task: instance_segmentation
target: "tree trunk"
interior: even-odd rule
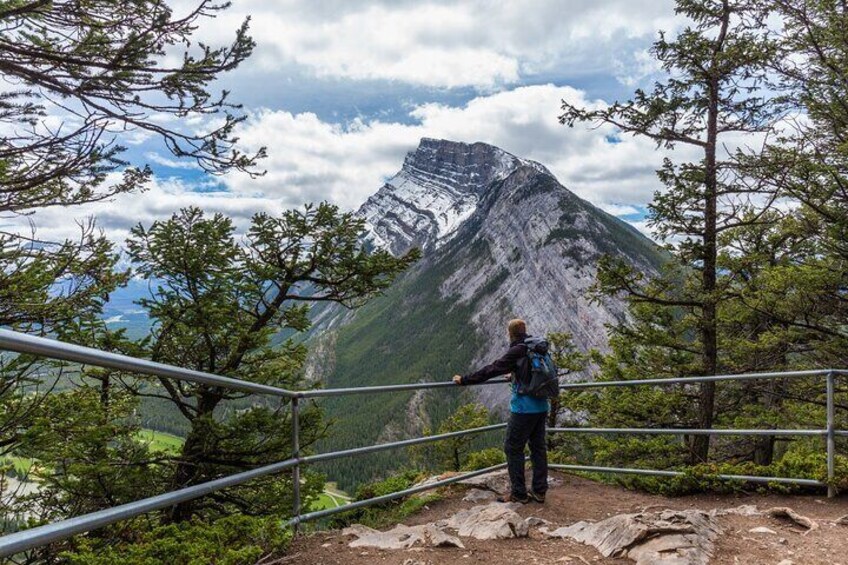
[[[703,365],[702,374],[706,376],[717,374],[718,365],[716,305],[712,294],[715,289],[716,278],[715,265],[715,199],[713,198],[711,217],[713,226],[712,253],[712,258],[706,250],[710,249],[710,245],[705,245],[705,251],[703,284],[704,292],[707,297],[704,304],[701,334],[703,345],[702,361]],[[714,418],[716,382],[706,382],[700,384],[698,408],[698,427],[702,429],[712,429]],[[711,437],[707,435],[694,436],[690,464],[696,464],[708,462]],[[707,209],[710,216],[710,205]]]
[[[716,375],[718,367],[717,332],[717,301],[715,296],[717,276],[717,178],[716,151],[718,131],[719,93],[720,86],[715,60],[709,69],[712,74],[709,81],[709,104],[707,114],[707,124],[705,154],[703,252],[702,290],[703,300],[701,329],[703,376]],[[715,397],[715,382],[707,382],[700,385],[698,412],[698,427],[704,429],[713,428]],[[702,463],[708,461],[710,446],[710,436],[702,435],[694,437],[690,458],[692,464]],[[729,14],[726,13],[722,28],[717,41],[722,43],[727,29]]]
[[[716,242],[716,190],[715,145],[707,149],[707,183],[705,213],[704,249],[702,287],[704,298],[701,326],[703,376],[717,375],[718,366],[717,329],[717,305],[715,300],[717,251]],[[716,382],[701,383],[700,388],[697,419],[699,429],[709,429],[713,428]],[[710,435],[699,435],[694,438],[692,446],[691,459],[692,464],[702,463],[708,460],[710,445]]]
[[[104,371],[100,379],[100,384],[99,399],[101,410],[100,421],[102,426],[106,427],[110,425],[110,417],[109,413],[111,388],[110,375],[109,371]],[[108,456],[108,450],[110,438],[105,437],[99,447],[97,457],[101,460],[106,460]]]
[[[771,379],[767,381],[767,389],[761,400],[763,406],[770,412],[780,409],[786,389],[787,384],[786,379]],[[753,459],[755,464],[765,466],[769,465],[774,461],[775,436],[761,436],[756,438]]]
[[[702,383],[699,397],[698,416],[698,427],[702,429],[711,429],[713,425],[713,420],[715,397],[715,383]],[[690,457],[690,464],[697,464],[707,462],[709,456],[710,442],[710,436],[706,435],[699,435],[693,437],[692,447]]]
[[[197,415],[191,421],[192,426],[183,445],[178,463],[177,463],[171,483],[173,489],[179,489],[198,484],[203,481],[213,479],[204,476],[203,463],[205,456],[203,442],[204,436],[208,431],[202,431],[197,428],[208,418],[212,418],[215,409],[221,400],[221,395],[205,391],[199,397]],[[195,501],[189,501],[175,505],[166,516],[166,522],[170,523],[183,521],[189,519],[192,515]]]
[[[101,379],[100,388],[100,401],[104,415],[104,420],[108,422],[108,415],[110,399],[110,385],[111,385],[109,373],[107,371]]]
[[[753,460],[755,464],[763,466],[769,465],[773,462],[775,442],[775,436],[759,436],[754,439],[755,445],[753,455]],[[777,393],[781,387],[781,380],[775,379],[767,381],[767,390],[761,399],[761,403],[769,412],[773,410],[780,404],[780,400],[775,393]]]
[[[774,452],[775,436],[764,436],[756,439],[756,443],[754,451],[754,463],[758,465],[765,466],[769,465],[773,462]]]

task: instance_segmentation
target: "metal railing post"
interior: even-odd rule
[[[833,498],[836,494],[836,488],[834,484],[835,468],[835,433],[834,410],[834,374],[832,371],[827,373],[826,378],[826,390],[827,394],[826,403],[826,425],[827,433],[826,437],[827,449],[827,467],[828,497]]]
[[[292,400],[292,458],[298,460],[293,469],[293,514],[296,521],[294,523],[294,530],[296,534],[299,527],[299,520],[301,508],[300,477],[300,464],[299,459],[300,455],[299,404],[299,398],[295,396]]]

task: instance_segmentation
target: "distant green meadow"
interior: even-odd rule
[[[171,434],[148,429],[143,429],[137,433],[138,439],[148,444],[150,449],[154,451],[170,453],[178,453],[184,442],[184,438]]]
[[[347,496],[332,488],[328,485],[326,489],[310,506],[310,510],[313,511],[335,508],[346,504],[351,500]]]
[[[339,488],[335,482],[329,482],[325,484],[324,491],[309,507],[309,511],[315,511],[339,507],[351,502],[350,496]]]
[[[35,462],[33,458],[20,457],[12,455],[7,455],[0,458],[0,468],[10,465],[14,469],[15,473],[18,477],[24,477],[29,473],[30,469]]]
[[[172,434],[147,429],[143,429],[137,433],[137,438],[141,441],[147,443],[152,451],[175,454],[178,453],[185,439]],[[0,457],[0,468],[10,465],[18,477],[25,477],[29,472],[31,467],[36,463],[36,459],[11,455]]]
[[[151,451],[173,454],[178,453],[184,442],[184,438],[168,433],[147,429],[142,429],[136,434],[139,440],[148,444]],[[348,503],[351,499],[345,492],[339,489],[335,483],[327,483],[325,490],[310,506],[311,511],[340,507]],[[29,472],[31,467],[36,463],[35,459],[10,455],[0,458],[0,467],[11,466],[18,477],[25,477]]]

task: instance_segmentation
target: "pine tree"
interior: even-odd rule
[[[234,69],[251,54],[254,44],[247,33],[247,21],[236,32],[232,44],[216,48],[191,41],[198,25],[223,11],[228,4],[201,0],[179,15],[163,0],[135,0],[131,2],[78,1],[5,1],[0,9],[0,73],[9,84],[19,85],[0,96],[0,123],[6,133],[0,141],[0,212],[26,211],[49,206],[82,204],[141,188],[151,175],[146,167],[130,167],[120,158],[125,149],[116,133],[126,131],[159,137],[175,156],[191,158],[206,171],[219,173],[234,169],[251,171],[258,155],[246,155],[235,149],[234,127],[244,118],[224,93],[217,97],[207,91],[210,84],[223,73]],[[215,114],[223,119],[203,133],[194,133],[183,118]],[[108,173],[118,173],[121,179],[113,182]],[[179,119],[171,121],[161,119],[166,115]]]
[[[152,295],[139,301],[155,324],[146,347],[151,360],[291,389],[302,388],[302,368],[307,350],[302,342],[290,339],[276,347],[271,340],[283,332],[305,332],[309,327],[308,308],[319,302],[335,302],[354,308],[389,285],[395,276],[418,258],[417,249],[397,259],[385,251],[366,251],[361,241],[363,220],[328,203],[283,213],[279,218],[257,213],[243,238],[237,237],[232,221],[219,213],[209,217],[196,208],[185,209],[168,220],[134,228],[126,245],[137,274],[152,281]],[[246,394],[205,385],[192,385],[160,378],[156,390],[132,389],[135,395],[160,397],[175,407],[191,427],[170,479],[171,488],[181,488],[290,457],[290,412],[285,403],[268,403],[254,399],[241,411],[225,410],[227,402],[246,398]],[[272,477],[248,488],[212,495],[200,505],[190,502],[176,507],[171,518],[180,521],[203,509],[223,514],[234,508],[255,515],[286,512],[284,498],[269,493],[276,483]],[[302,413],[302,447],[307,448],[322,432],[317,408],[306,406]]]
[[[217,97],[208,89],[215,80],[244,61],[254,47],[244,22],[229,45],[215,48],[192,41],[197,26],[219,14],[228,4],[201,0],[178,15],[162,0],[135,0],[131,2],[16,0],[0,2],[0,76],[7,87],[0,96],[0,217],[20,219],[48,207],[68,207],[108,199],[127,192],[143,190],[152,176],[147,166],[133,166],[122,158],[127,133],[158,138],[174,156],[192,160],[211,173],[239,170],[258,175],[254,166],[265,150],[246,156],[235,147],[234,128],[245,118],[238,106],[230,102],[226,93]],[[125,281],[128,273],[116,269],[118,257],[113,245],[100,233],[93,221],[81,222],[79,236],[58,242],[40,238],[34,228],[28,232],[0,230],[0,326],[59,338],[74,337],[64,331],[81,320],[97,318],[110,292]],[[20,433],[43,399],[44,375],[59,369],[28,356],[0,356],[0,455],[20,445]],[[209,130],[197,134],[184,118],[208,116]]]
[[[684,147],[698,157],[690,161],[666,158],[658,175],[666,190],[657,192],[649,208],[649,224],[660,239],[666,242],[673,259],[662,274],[649,280],[628,265],[607,257],[600,264],[597,287],[600,294],[624,296],[630,304],[633,320],[616,329],[613,342],[629,352],[617,361],[632,366],[636,373],[657,376],[714,375],[724,370],[720,348],[720,309],[728,299],[727,281],[718,263],[722,234],[739,226],[760,223],[774,196],[767,195],[763,203],[756,199],[766,191],[762,186],[746,182],[733,156],[724,147],[737,136],[769,132],[781,108],[775,99],[763,94],[765,66],[775,49],[766,34],[762,16],[743,1],[717,0],[679,0],[675,11],[692,22],[672,40],[661,34],[652,51],[667,75],[649,91],[637,90],[633,100],[590,111],[564,102],[561,122],[570,126],[583,121],[609,125],[622,132],[653,139],[659,148],[672,151]],[[684,421],[694,417],[696,428],[712,428],[715,416],[715,383],[700,385],[694,414],[678,414]],[[692,462],[706,461],[709,454],[709,436],[692,437],[689,456]]]
[[[848,342],[848,307],[844,290],[848,283],[848,102],[848,7],[841,0],[806,0],[802,2],[778,0],[761,4],[765,13],[778,15],[784,25],[778,37],[779,50],[770,67],[776,77],[774,86],[794,102],[797,118],[790,121],[764,154],[749,156],[746,162],[752,175],[767,183],[782,198],[799,204],[787,222],[787,230],[794,230],[806,243],[802,253],[797,253],[793,263],[771,270],[772,283],[770,291],[783,300],[761,297],[755,307],[768,312],[794,331],[805,333],[810,345],[804,357],[809,365],[842,367],[848,364],[846,349]]]

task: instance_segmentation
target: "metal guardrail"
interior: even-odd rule
[[[265,394],[290,399],[292,415],[292,457],[286,460],[211,481],[77,517],[13,533],[0,538],[0,557],[5,557],[67,538],[152,511],[162,509],[261,477],[292,469],[294,507],[293,516],[286,524],[295,528],[301,523],[429,490],[503,468],[504,464],[454,476],[401,491],[325,510],[301,513],[300,469],[304,465],[487,432],[507,427],[504,423],[432,436],[420,437],[332,452],[303,456],[300,452],[300,400],[354,394],[367,394],[456,387],[452,382],[423,383],[347,388],[294,391],[182,368],[0,329],[0,349],[61,360],[260,394]],[[823,436],[827,439],[827,481],[795,478],[736,475],[716,475],[720,479],[767,483],[783,483],[807,486],[827,486],[829,497],[836,494],[833,484],[836,436],[848,436],[848,430],[836,430],[834,416],[834,380],[837,375],[848,375],[846,370],[823,369],[807,371],[761,373],[621,381],[566,383],[559,387],[564,390],[632,386],[659,386],[731,380],[743,380],[824,376],[826,380],[827,406],[827,427],[823,429],[718,429],[557,427],[548,429],[548,433],[709,435]],[[685,474],[679,471],[551,464],[549,468],[569,471],[647,475],[673,477]],[[507,380],[497,379],[482,384],[504,384]]]

